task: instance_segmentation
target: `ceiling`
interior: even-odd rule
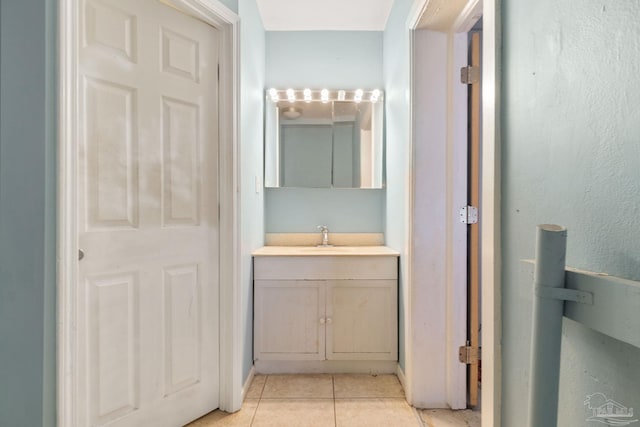
[[[384,31],[392,5],[394,0],[257,0],[258,6],[264,26],[267,31],[303,31],[324,30],[347,31]]]

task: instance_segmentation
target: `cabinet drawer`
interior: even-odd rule
[[[394,256],[313,256],[296,257],[279,256],[275,257],[254,257],[254,277],[258,280],[314,280],[335,279],[340,280],[363,279],[384,279],[395,280],[398,276],[398,258]]]

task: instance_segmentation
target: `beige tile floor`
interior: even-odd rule
[[[467,415],[461,418],[462,411],[425,410],[417,411],[406,403],[403,390],[396,376],[392,375],[323,375],[259,375],[255,376],[241,410],[233,414],[217,411],[212,412],[188,425],[188,427],[339,427],[463,427],[480,425],[466,423]]]
[[[481,427],[481,417],[480,412],[469,410],[461,410],[455,411],[443,409],[425,409],[419,410],[420,416],[425,426],[426,427]]]

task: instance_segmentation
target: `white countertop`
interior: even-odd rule
[[[251,254],[254,256],[400,256],[399,252],[385,246],[337,246],[327,247],[305,246],[265,246],[256,250]]]

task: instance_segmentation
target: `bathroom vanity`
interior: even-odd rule
[[[351,247],[267,246],[254,252],[254,359],[257,373],[341,372],[390,373],[396,370],[398,346],[398,312],[397,308],[398,268],[398,253],[384,246]]]

